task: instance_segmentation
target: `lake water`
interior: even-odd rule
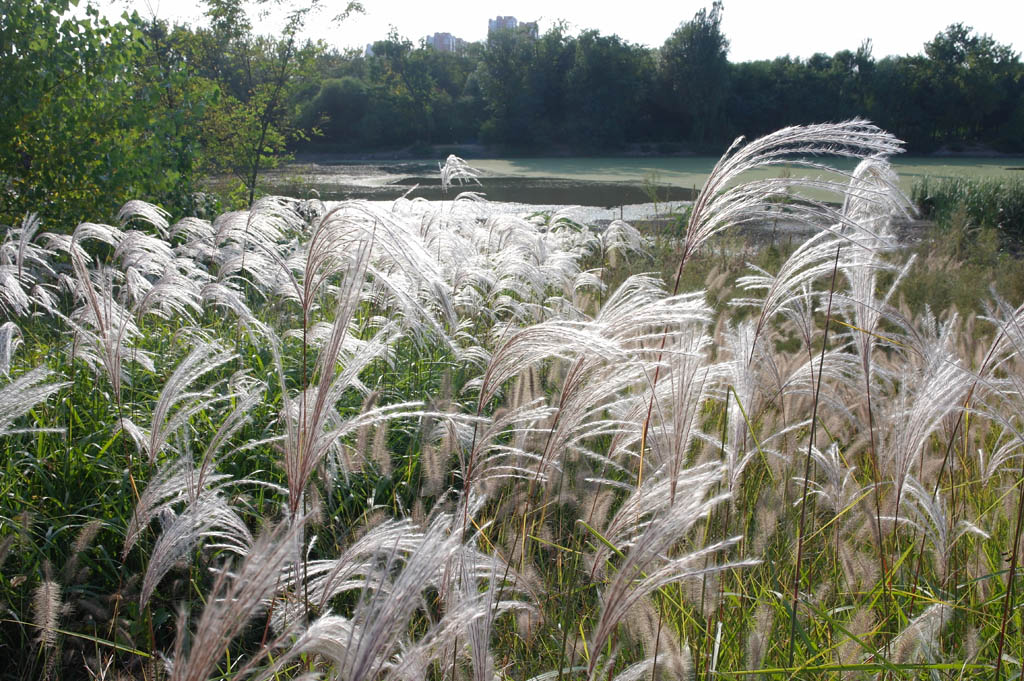
[[[717,161],[717,157],[664,157],[656,158],[549,158],[475,159],[468,162],[481,172],[482,187],[468,186],[463,189],[483,192],[490,201],[537,207],[576,205],[606,210],[607,215],[624,216],[629,212],[633,219],[691,200]],[[353,199],[392,201],[401,197],[440,200],[453,197],[461,189],[457,188],[446,195],[441,191],[437,161],[386,161],[322,162],[292,163],[264,174],[260,180],[267,192],[305,198],[315,193],[327,201]],[[972,158],[895,157],[892,162],[901,178],[902,187],[908,194],[914,182],[921,177],[993,176],[1024,177],[1024,157]],[[748,179],[809,172],[782,166],[743,176]],[[847,172],[853,169],[854,161],[826,157],[819,159]]]

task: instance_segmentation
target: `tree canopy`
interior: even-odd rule
[[[180,214],[200,209],[205,176],[227,178],[234,191],[220,197],[229,205],[252,203],[261,172],[297,151],[357,152],[459,143],[492,143],[496,152],[601,153],[631,148],[644,152],[716,150],[739,135],[755,136],[788,125],[866,117],[903,138],[911,151],[984,147],[1012,152],[1024,152],[1024,67],[1013,48],[958,22],[939,33],[915,55],[874,59],[870,43],[828,54],[730,64],[720,0],[679,24],[662,46],[650,48],[587,29],[574,36],[562,23],[539,35],[527,28],[493,31],[486,40],[445,53],[392,32],[366,53],[338,51],[302,37],[307,20],[322,8],[320,0],[293,6],[284,32],[263,37],[254,28],[240,0],[205,0],[206,26],[171,25],[132,14],[110,23],[91,7],[72,17],[72,0],[39,0],[11,4],[0,17],[0,224],[13,224],[32,211],[59,222],[107,216],[127,199],[142,196]]]

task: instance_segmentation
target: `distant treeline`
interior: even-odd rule
[[[454,54],[419,45],[395,34],[373,44],[371,54],[338,51],[304,37],[318,4],[293,4],[285,27],[273,36],[259,35],[240,0],[204,0],[206,26],[190,27],[127,15],[112,24],[91,8],[72,17],[72,0],[37,0],[10,4],[0,16],[0,225],[12,225],[34,211],[50,222],[108,219],[125,200],[144,196],[179,215],[245,205],[256,197],[259,174],[296,151],[357,152],[407,148],[433,154],[428,145],[487,143],[506,153],[704,152],[717,154],[738,135],[756,136],[788,125],[866,117],[904,139],[912,152],[982,148],[1024,152],[1024,68],[1013,49],[956,23],[924,45],[923,55],[874,59],[869,41],[853,51],[734,64],[728,61],[728,42],[721,30],[722,4],[716,3],[680,24],[662,46],[652,49],[589,30],[574,36],[561,24],[536,37],[527,30],[500,30]],[[236,177],[235,189],[220,197],[196,192],[211,175]]]
[[[526,31],[507,30],[491,33],[486,43],[471,44],[460,54],[445,53],[393,36],[372,45],[372,56],[325,52],[320,62],[320,89],[301,105],[303,128],[321,131],[309,147],[354,151],[423,143],[488,143],[514,149],[543,151],[556,144],[578,152],[613,151],[632,145],[649,145],[652,151],[696,150],[717,153],[738,135],[756,136],[789,125],[865,117],[902,138],[913,152],[982,147],[1011,152],[1024,151],[1024,67],[1013,49],[958,23],[925,44],[921,55],[874,59],[869,40],[856,49],[802,59],[786,56],[767,61],[729,63],[728,42],[720,30],[721,4],[681,24],[660,48],[651,49],[593,31],[570,35],[558,24],[536,39]]]

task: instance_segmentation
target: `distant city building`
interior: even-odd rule
[[[466,45],[465,41],[446,32],[432,34],[434,36],[427,36],[423,41],[428,45],[441,52],[447,52],[458,53],[462,52]]]
[[[518,22],[514,16],[499,16],[488,21],[488,33],[492,33],[501,30],[511,30],[517,28]]]
[[[537,22],[518,22],[514,16],[499,16],[488,21],[488,34],[503,30],[514,30],[518,28],[521,32],[532,38],[537,38],[539,33]]]

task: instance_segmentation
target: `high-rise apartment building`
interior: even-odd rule
[[[427,37],[424,40],[426,44],[441,52],[446,52],[459,53],[465,48],[465,41],[446,32],[439,32]]]
[[[488,21],[488,33],[492,33],[499,30],[509,30],[517,28],[518,22],[514,16],[499,16]]]

